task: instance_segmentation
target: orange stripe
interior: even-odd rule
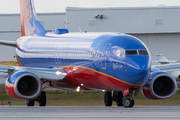
[[[14,84],[11,84],[9,83],[4,85],[14,87]]]

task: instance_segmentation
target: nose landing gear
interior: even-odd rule
[[[130,97],[131,95],[130,93],[128,96],[124,97],[122,93],[122,91],[116,91],[110,92],[112,91],[107,91],[104,96],[104,100],[105,106],[112,106],[112,102],[115,101],[118,107],[119,106],[125,106],[123,107],[128,108],[129,106],[129,108],[134,106],[134,100]]]
[[[134,100],[131,98],[124,98],[122,102],[122,103],[125,108],[132,107],[134,106]]]

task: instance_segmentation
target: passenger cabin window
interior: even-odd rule
[[[137,50],[126,50],[126,55],[138,55],[138,54]]]

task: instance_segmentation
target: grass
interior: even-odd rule
[[[180,106],[180,91],[178,90],[175,96],[171,97],[173,98],[158,100],[150,100],[144,97],[142,94],[135,97],[134,96],[135,105],[139,105],[150,106]]]
[[[103,102],[104,94],[105,93],[99,92],[86,92],[82,94],[81,93],[69,92],[65,94],[64,92],[50,92],[46,91],[47,99],[47,106],[49,106],[49,102],[50,102],[50,106],[104,106],[104,100]],[[180,106],[180,91],[178,91],[176,95],[173,97],[169,99],[161,100],[151,100],[147,99],[141,94],[133,98],[135,102],[135,105],[152,106]],[[3,93],[0,93],[0,105],[2,101],[3,103],[4,101],[4,105],[8,105],[8,103],[6,102],[11,101],[12,103],[12,105],[24,105],[25,107],[25,100],[18,100],[10,98],[5,92],[1,92]],[[34,105],[38,105],[37,101]],[[116,105],[115,101],[114,103],[113,101],[113,105]]]

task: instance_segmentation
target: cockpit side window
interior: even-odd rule
[[[125,56],[125,50],[122,50],[118,49],[115,54],[116,56],[120,58],[121,57]]]
[[[126,50],[126,55],[138,55],[138,54],[137,50]]]
[[[148,55],[148,54],[147,50],[139,50],[139,55]]]

